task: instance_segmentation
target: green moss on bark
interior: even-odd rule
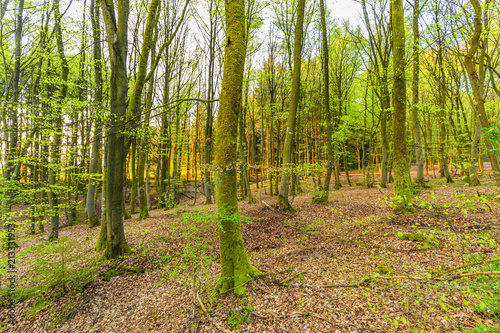
[[[88,224],[90,229],[91,228],[101,225],[101,221],[100,220],[97,216],[96,214],[88,219]]]
[[[99,251],[105,248],[106,247],[107,237],[107,230],[106,223],[102,223],[98,237],[96,245],[94,249],[95,251]]]
[[[392,8],[393,51],[394,75],[393,100],[393,156],[394,178],[394,192],[395,196],[401,198],[393,208],[397,211],[407,208],[412,199],[413,195],[413,191],[407,154],[406,133],[406,91],[405,68],[406,63],[405,54],[404,10],[402,0],[391,0]]]
[[[246,291],[245,283],[252,277],[264,275],[250,264],[244,246],[238,214],[236,168],[238,158],[237,147],[238,114],[241,108],[243,76],[246,52],[245,11],[245,0],[225,1],[226,27],[226,40],[224,62],[223,79],[220,97],[220,104],[216,126],[216,136],[214,153],[216,169],[216,196],[217,210],[219,217],[219,244],[221,268],[220,280],[213,292],[218,293],[233,290],[236,295],[243,295]]]
[[[147,206],[143,206],[140,211],[139,220],[143,220],[144,219],[149,218],[149,214]]]

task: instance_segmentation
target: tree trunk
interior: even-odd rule
[[[51,231],[48,240],[51,241],[58,238],[59,222],[58,192],[55,188],[57,176],[60,166],[60,150],[62,133],[58,131],[54,131],[51,152],[51,158],[49,170],[48,181],[50,189],[49,194],[49,200],[51,212]],[[59,0],[55,0],[54,3],[55,27],[57,46],[58,55],[61,61],[61,85],[58,98],[60,104],[58,105],[63,105],[67,90],[67,84],[69,69],[66,58],[64,54],[64,48],[62,36],[61,22],[61,18],[59,10]],[[62,110],[61,106],[59,106],[54,109],[55,115],[54,124],[56,128],[62,128]]]
[[[221,273],[220,281],[215,288],[214,292],[224,292],[234,288],[234,292],[239,295],[246,293],[245,283],[252,277],[256,277],[262,274],[250,264],[244,247],[238,215],[237,189],[236,182],[237,144],[237,136],[238,114],[241,109],[243,75],[246,51],[245,14],[245,0],[226,0],[225,4],[226,26],[226,41],[222,87],[219,100],[220,104],[218,113],[215,149],[215,164],[217,168],[216,195],[217,210],[219,217],[219,228],[218,232],[219,238]]]
[[[14,165],[18,142],[18,110],[17,110],[19,99],[19,86],[21,67],[21,55],[23,20],[24,0],[19,0],[18,9],[16,20],[15,45],[14,57],[15,59],[14,70],[12,74],[12,103],[10,107],[10,116],[11,120],[10,135],[10,142],[7,142],[3,179],[9,183],[5,187],[5,192],[0,211],[2,216],[1,221],[5,230],[12,226],[10,223],[10,213],[12,202],[15,194],[14,183],[18,176],[15,171]],[[6,2],[2,12],[2,21],[7,7]],[[8,238],[6,236],[3,247],[7,245]],[[5,136],[8,138],[7,130]]]
[[[95,0],[91,0],[90,6],[90,10],[92,25],[93,37],[94,77],[96,88],[94,98],[94,107],[97,116],[91,150],[91,158],[89,168],[90,175],[89,180],[86,201],[86,209],[89,228],[102,224],[98,216],[97,217],[95,198],[96,189],[99,177],[97,176],[100,152],[100,145],[102,134],[102,116],[99,112],[102,108],[101,104],[102,102],[102,54],[100,40],[100,29],[99,24],[100,20],[99,7],[95,5]]]
[[[484,105],[484,94],[482,93],[481,82],[476,64],[475,57],[479,47],[479,43],[483,28],[482,21],[482,8],[479,0],[471,0],[474,10],[475,15],[474,20],[474,31],[471,40],[471,45],[469,50],[465,57],[465,65],[471,84],[475,101],[476,101],[476,107],[482,127],[490,128],[491,127]],[[487,148],[493,174],[497,187],[500,187],[500,167],[498,159],[494,149],[494,145],[490,138],[486,137],[484,141]]]
[[[392,29],[393,37],[393,55],[394,73],[393,96],[393,144],[394,186],[394,192],[395,196],[400,197],[401,201],[397,203],[395,208],[399,209],[403,208],[412,201],[413,192],[407,155],[406,134],[406,106],[405,53],[405,43],[404,12],[402,0],[391,0]]]
[[[107,213],[106,222],[107,240],[105,256],[109,258],[117,257],[132,250],[126,242],[123,223],[123,209],[124,149],[124,139],[126,108],[127,84],[127,69],[126,65],[127,51],[127,35],[129,7],[129,0],[123,0],[118,3],[117,14],[115,14],[114,2],[101,2],[102,9],[107,33],[107,38],[110,56],[111,71],[110,86],[110,102],[111,120],[108,132],[107,197]]]
[[[420,62],[420,34],[418,22],[420,14],[420,7],[419,0],[414,0],[414,8],[413,21],[412,25],[414,38],[413,53],[413,69],[412,92],[412,103],[413,105],[411,110],[412,122],[412,130],[415,147],[417,174],[415,182],[420,185],[424,184],[424,158],[423,154],[420,130],[420,122],[418,114],[419,108],[419,84]]]
[[[329,62],[328,39],[326,27],[325,10],[325,0],[320,0],[321,28],[322,38],[323,72],[324,83],[323,106],[326,116],[326,135],[327,157],[327,165],[324,185],[320,197],[316,198],[313,198],[313,203],[322,203],[326,204],[328,202],[330,182],[334,161],[334,155],[332,141],[332,126],[333,126],[331,117],[329,93]]]
[[[287,211],[291,209],[288,199],[290,180],[290,168],[293,168],[292,162],[292,158],[294,142],[296,117],[298,103],[300,91],[300,80],[301,68],[303,28],[305,5],[305,0],[299,0],[297,10],[297,19],[295,27],[294,51],[293,56],[294,59],[291,91],[290,110],[288,116],[286,127],[285,140],[283,155],[283,167],[285,170],[282,177],[278,199],[275,205],[283,205]],[[328,52],[326,48],[325,53]]]

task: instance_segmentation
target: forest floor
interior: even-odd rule
[[[457,176],[454,184],[446,185],[442,179],[431,179],[426,188],[419,190],[414,211],[406,215],[394,215],[390,206],[393,185],[383,189],[348,186],[344,178],[341,190],[331,190],[328,205],[312,205],[313,185],[312,180],[301,180],[305,192],[293,198],[294,214],[266,209],[261,205],[239,201],[239,211],[245,218],[241,229],[251,263],[269,276],[248,282],[248,294],[240,298],[230,293],[210,297],[220,272],[215,205],[191,205],[192,199],[168,211],[160,209],[150,211],[150,217],[139,222],[137,214],[125,222],[126,240],[137,251],[117,261],[90,260],[102,256],[93,250],[100,228],[89,229],[83,224],[62,228],[59,235],[70,245],[58,249],[44,246],[47,234],[20,238],[18,267],[19,289],[44,283],[35,279],[46,273],[40,266],[54,267],[56,285],[36,299],[27,299],[16,304],[18,324],[9,325],[6,308],[0,311],[0,331],[13,332],[332,332],[464,332],[480,324],[490,327],[499,327],[498,313],[488,313],[489,304],[481,292],[496,278],[498,289],[498,265],[483,262],[500,255],[498,188],[484,175],[481,186],[469,187]],[[76,293],[78,269],[90,271]],[[263,200],[272,206],[273,198],[264,195]],[[351,174],[353,184],[359,175]],[[61,257],[66,264],[61,272]],[[455,271],[449,269],[468,265]]]

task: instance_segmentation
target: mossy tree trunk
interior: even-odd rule
[[[89,228],[91,228],[101,224],[99,217],[97,216],[95,198],[97,183],[99,178],[97,175],[98,169],[100,145],[101,137],[102,137],[101,106],[103,94],[102,93],[102,54],[100,40],[100,32],[99,21],[100,23],[99,7],[95,5],[95,0],[91,0],[90,7],[90,11],[92,24],[93,38],[93,54],[94,76],[95,84],[94,107],[96,111],[96,122],[91,150],[91,160],[89,164],[89,172],[90,174],[87,193],[86,206],[87,217]],[[101,201],[103,198],[101,194]]]
[[[468,52],[465,57],[465,65],[471,84],[476,105],[476,109],[482,126],[488,128],[491,126],[485,110],[485,97],[483,91],[484,79],[481,81],[480,72],[476,65],[476,58],[479,47],[481,35],[483,30],[482,17],[482,8],[479,0],[470,0],[474,8],[474,31],[470,41],[471,45]],[[484,141],[487,149],[494,178],[497,186],[500,187],[500,164],[493,145],[490,138],[486,137]],[[486,4],[490,4],[488,0]]]
[[[240,295],[246,292],[244,285],[251,277],[256,277],[263,274],[254,267],[250,263],[244,247],[240,224],[238,220],[237,192],[236,173],[238,156],[237,151],[237,138],[238,114],[241,110],[243,74],[246,54],[245,4],[244,0],[225,0],[226,29],[226,40],[224,60],[222,88],[219,100],[220,104],[216,127],[215,155],[216,177],[216,200],[219,217],[219,239],[221,270],[220,280],[213,292],[224,292],[233,288],[235,293]]]
[[[96,243],[95,250],[98,251],[105,249],[107,242],[107,208],[108,206],[107,199],[107,151],[108,149],[106,136],[105,135],[104,145],[103,168],[102,167],[103,178],[102,182],[101,203],[101,226],[97,242]]]
[[[107,173],[107,210],[106,223],[107,239],[105,256],[109,258],[121,256],[126,252],[132,252],[126,241],[123,223],[123,202],[124,158],[124,136],[126,109],[127,83],[127,35],[129,8],[129,0],[118,1],[117,14],[111,0],[101,2],[105,25],[110,56],[111,73],[110,84],[110,102],[111,120],[108,132]]]
[[[396,208],[404,208],[405,205],[411,202],[413,194],[407,155],[406,132],[406,91],[405,68],[406,61],[405,56],[405,41],[404,12],[402,0],[391,0],[391,6],[393,42],[393,57],[394,73],[393,96],[393,155],[394,177],[394,195],[402,199],[396,206]]]
[[[285,139],[283,155],[283,164],[284,171],[282,176],[278,198],[276,205],[283,205],[287,211],[291,209],[288,198],[290,183],[290,169],[293,168],[292,162],[292,158],[294,143],[296,116],[300,91],[300,79],[302,60],[302,49],[303,29],[305,5],[305,0],[298,0],[297,17],[295,28],[294,47],[293,59],[294,57],[291,92],[290,107],[286,127]],[[326,53],[328,52],[326,48]]]

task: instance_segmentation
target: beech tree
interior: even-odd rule
[[[245,0],[225,0],[226,38],[222,86],[219,99],[220,103],[216,126],[215,154],[216,178],[216,201],[219,220],[219,230],[218,228],[221,267],[221,273],[219,282],[215,288],[215,292],[223,292],[234,288],[235,293],[241,295],[246,292],[245,282],[252,277],[257,277],[264,274],[250,264],[248,257],[245,251],[243,242],[238,214],[236,173],[238,156],[237,151],[237,138],[238,116],[241,111],[242,97],[243,75],[245,63],[246,47]]]
[[[397,208],[403,208],[406,204],[411,203],[413,195],[413,191],[407,155],[406,128],[406,86],[405,71],[406,67],[405,46],[404,11],[402,0],[391,0],[392,30],[393,58],[394,67],[393,100],[393,141],[394,185],[394,195],[402,199],[396,205]]]
[[[483,26],[482,21],[482,8],[479,0],[471,0],[474,10],[474,30],[470,41],[471,45],[465,57],[465,65],[471,84],[478,114],[482,126],[490,129],[491,125],[485,110],[483,93],[481,90],[478,71],[475,59],[477,54]],[[491,142],[488,136],[485,141],[485,142],[497,187],[500,187],[500,166],[493,143]]]
[[[283,165],[285,169],[293,168],[292,160],[292,156],[294,144],[295,128],[296,117],[299,97],[300,77],[302,61],[302,40],[304,20],[305,0],[299,0],[297,8],[297,19],[295,27],[295,31],[293,61],[294,59],[291,92],[290,108],[286,125],[285,140],[283,155]],[[275,205],[284,205],[285,209],[290,210],[290,205],[288,199],[290,180],[290,171],[285,171],[282,177],[278,199]]]
[[[124,137],[126,110],[127,82],[127,38],[129,7],[129,0],[120,0],[115,13],[115,6],[111,0],[100,2],[103,13],[107,36],[107,40],[110,57],[111,76],[110,81],[110,111],[111,115],[110,126],[107,132],[108,145],[106,158],[107,162],[106,179],[107,183],[106,204],[107,208],[106,225],[106,257],[117,257],[133,250],[126,242],[123,223],[123,194],[124,150],[125,146]],[[98,243],[103,240],[99,238]]]

